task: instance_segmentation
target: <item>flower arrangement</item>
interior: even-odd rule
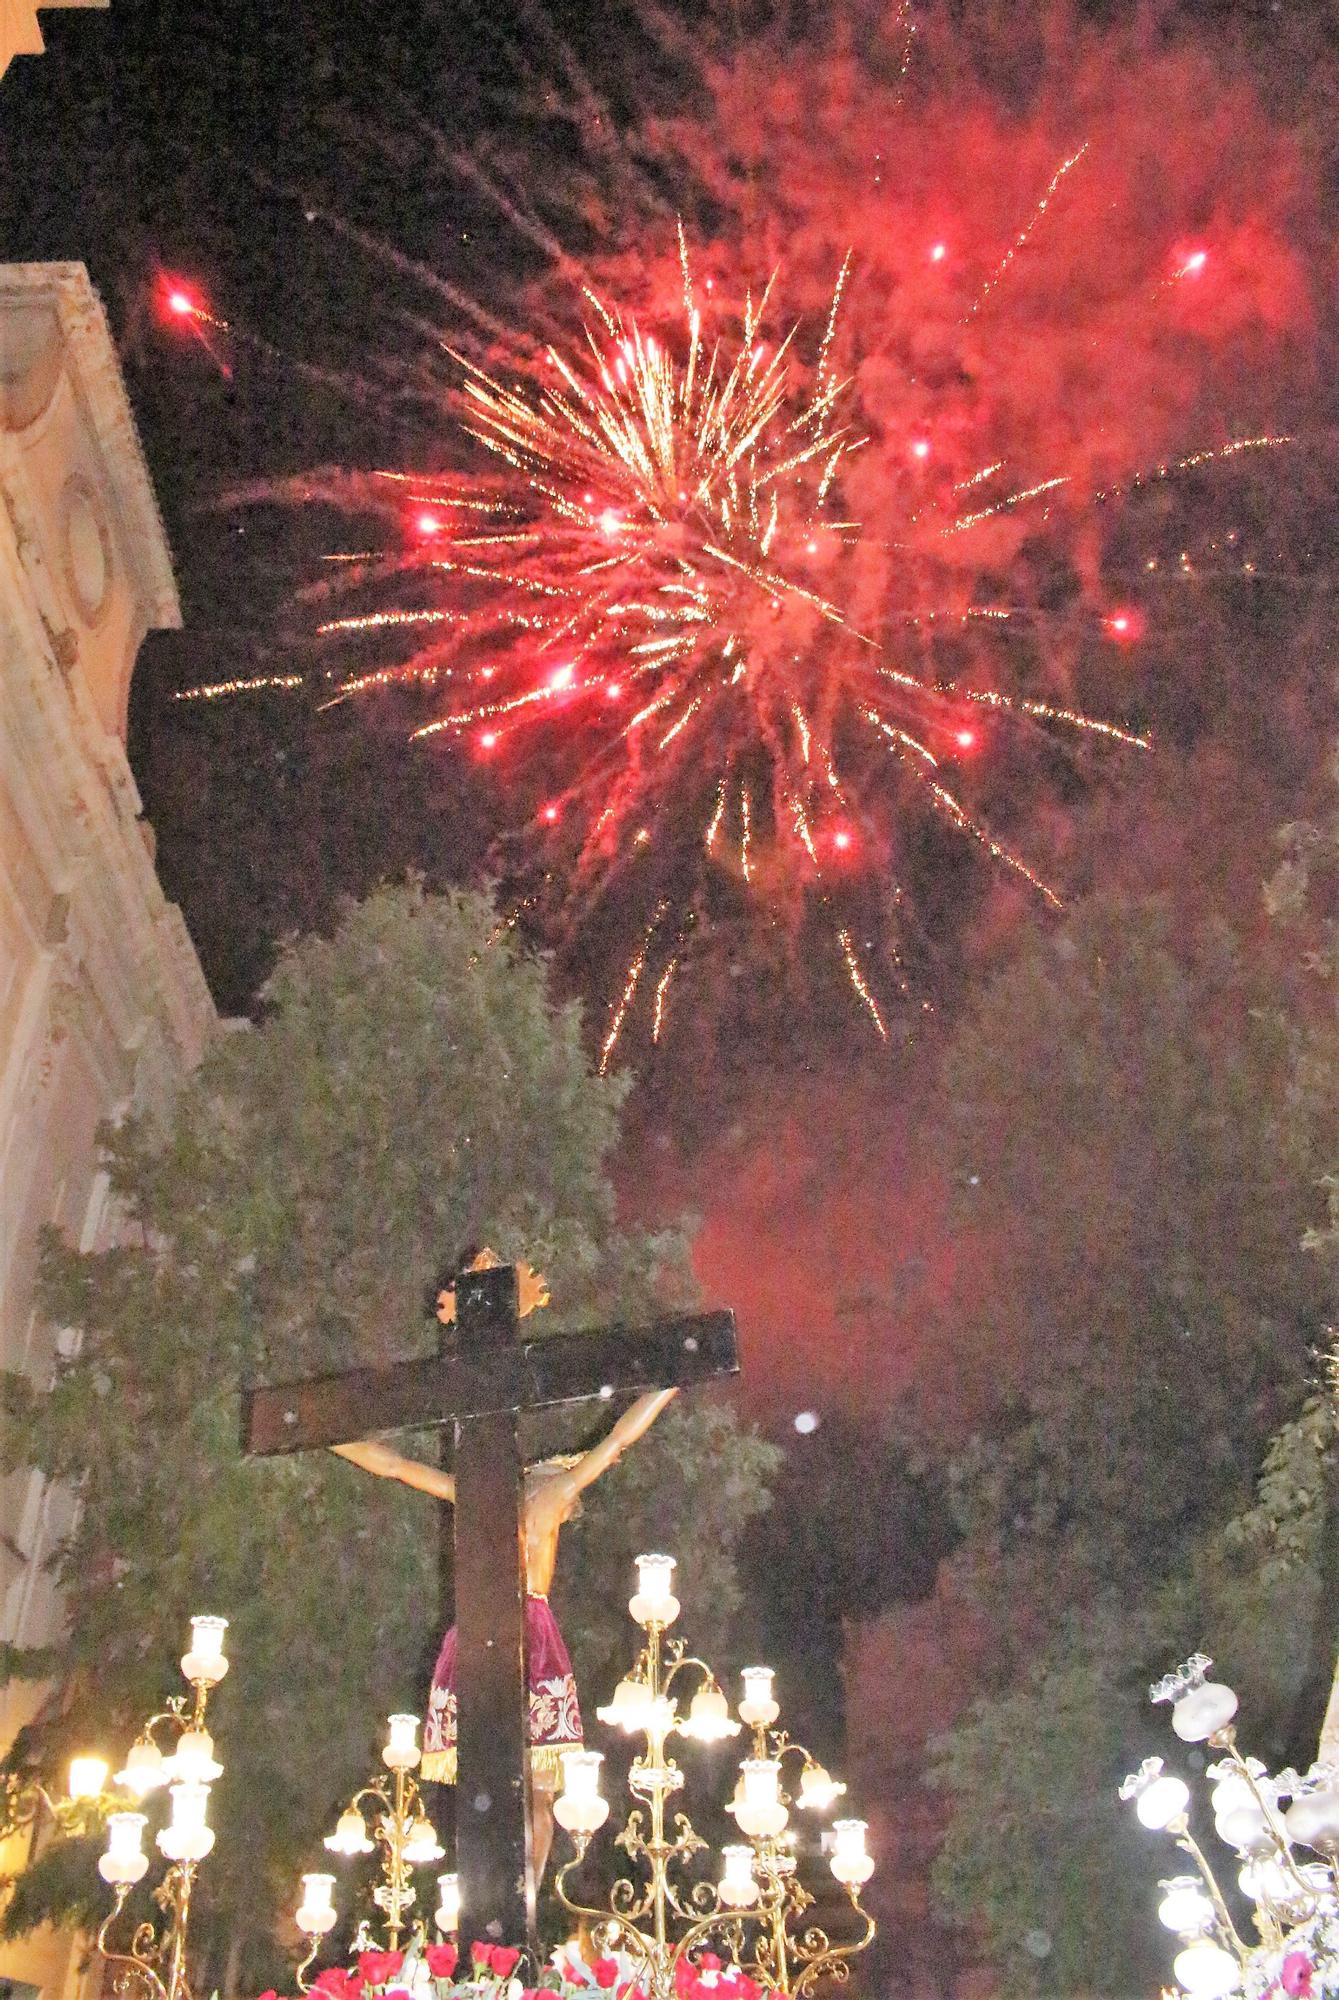
[[[606,1954],[588,1963],[573,1945],[561,1945],[529,1984],[524,1977],[526,1954],[514,1947],[475,1942],[464,1957],[450,1941],[411,1947],[409,1951],[374,1949],[360,1951],[352,1967],[330,1966],[320,1973],[307,1991],[316,2000],[600,2000],[648,2000],[639,1982],[635,1957],[624,1952]],[[760,1987],[736,1965],[724,1963],[716,1954],[705,1950],[691,1960],[685,1957],[676,1965],[676,2000],[762,2000]],[[281,2000],[273,1988],[259,2000]],[[788,1995],[778,1992],[767,2000],[790,2000]]]

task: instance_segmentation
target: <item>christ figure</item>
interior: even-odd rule
[[[548,1600],[562,1527],[577,1509],[582,1492],[618,1460],[626,1449],[646,1432],[678,1392],[671,1387],[642,1394],[598,1443],[584,1453],[548,1458],[525,1469],[520,1535],[527,1590],[525,1614],[533,1841],[536,1882],[542,1878],[553,1836],[553,1799],[560,1788],[562,1760],[566,1752],[583,1746],[583,1730],[570,1658]],[[445,1633],[435,1669],[424,1728],[421,1774],[425,1779],[454,1784],[457,1768],[456,1627]],[[337,1454],[373,1474],[394,1479],[452,1505],[456,1499],[453,1475],[404,1456],[377,1441],[331,1446]],[[454,1295],[443,1293],[438,1316],[448,1323],[454,1314]],[[522,1310],[547,1301],[541,1282],[528,1301],[522,1285]]]

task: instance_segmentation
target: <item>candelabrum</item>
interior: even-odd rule
[[[229,1669],[222,1645],[228,1621],[214,1617],[192,1618],[191,1643],[180,1664],[193,1695],[172,1698],[165,1709],[146,1720],[114,1781],[122,1797],[106,1816],[107,1846],[98,1863],[100,1875],[114,1890],[114,1907],[97,1932],[96,1949],[113,1971],[112,1990],[123,1994],[137,1989],[150,2000],[191,2000],[187,1957],[191,1897],[199,1865],[214,1846],[214,1834],[207,1821],[210,1787],[221,1774],[205,1719],[210,1695]],[[155,1835],[156,1844],[171,1866],[152,1895],[160,1915],[137,1925],[123,1948],[111,1941],[131,1890],[144,1878],[151,1862],[142,1845],[148,1815],[125,1805],[125,1794],[139,1805],[163,1785],[168,1787],[170,1819]],[[103,1787],[107,1766],[96,1759],[81,1759],[72,1766],[71,1790],[80,1764],[85,1785]]]
[[[1193,1863],[1193,1871],[1164,1879],[1158,1919],[1180,1940],[1172,1965],[1180,1992],[1202,2000],[1264,2000],[1264,1996],[1300,1996],[1308,2000],[1339,1994],[1339,1767],[1318,1763],[1304,1777],[1291,1769],[1271,1777],[1260,1760],[1241,1754],[1236,1735],[1237,1696],[1230,1687],[1207,1678],[1213,1661],[1198,1653],[1149,1690],[1154,1702],[1170,1702],[1173,1731],[1185,1744],[1204,1744],[1221,1755],[1205,1770],[1217,1837],[1235,1856],[1237,1886],[1250,1913],[1254,1938],[1239,1933],[1222,1887],[1189,1825],[1190,1788],[1157,1758],[1148,1758],[1119,1788],[1146,1828],[1168,1834]]]
[[[384,1924],[384,1940],[376,1940],[367,1921],[360,1926],[355,1945],[362,1950],[383,1942],[392,1952],[399,1948],[417,1898],[413,1871],[442,1859],[444,1852],[424,1808],[420,1790],[411,1774],[422,1758],[416,1738],[418,1717],[397,1713],[389,1718],[389,1735],[381,1756],[388,1770],[355,1793],[341,1814],[334,1833],[325,1839],[325,1848],[345,1858],[380,1851],[380,1879],[371,1892]],[[305,1978],[325,1935],[339,1919],[333,1896],[335,1877],[328,1873],[306,1873],[302,1878],[302,1896],[294,1920],[312,1944],[297,1973],[300,1991],[311,1990]],[[437,1928],[453,1934],[459,1922],[459,1890],[455,1874],[438,1875]],[[370,1834],[365,1814],[374,1815]]]
[[[765,1990],[804,1996],[825,1976],[840,1982],[875,1935],[874,1921],[861,1906],[860,1889],[873,1872],[863,1820],[840,1819],[830,1828],[828,1865],[850,1908],[837,1936],[808,1917],[816,1899],[800,1882],[797,1836],[790,1810],[825,1811],[844,1791],[803,1747],[774,1726],[780,1717],[769,1668],[746,1668],[737,1721],[711,1668],[665,1636],[681,1608],[672,1593],[673,1557],[652,1555],[637,1558],[638,1585],[628,1608],[647,1636],[636,1660],[598,1717],[644,1742],[626,1781],[634,1804],[616,1840],[638,1873],[615,1881],[606,1909],[590,1908],[574,1891],[573,1878],[610,1810],[598,1787],[602,1752],[570,1751],[564,1759],[564,1788],[554,1804],[554,1817],[573,1839],[576,1852],[557,1873],[556,1892],[565,1910],[590,1928],[600,1946],[628,1954],[635,1984],[652,2000],[674,2000],[677,1972],[689,1953],[711,1942]],[[751,1733],[734,1795],[727,1805],[743,1839],[722,1847],[718,1880],[697,1871],[709,1848],[682,1811],[667,1830],[667,1806],[684,1784],[683,1772],[666,1750],[671,1737],[708,1742],[739,1735],[742,1723]],[[798,1771],[794,1798],[783,1787],[791,1769]]]

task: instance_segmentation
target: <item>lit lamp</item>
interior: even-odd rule
[[[688,1717],[681,1726],[681,1733],[703,1742],[717,1741],[738,1733],[740,1725],[730,1717],[728,1702],[722,1690],[713,1683],[707,1683],[696,1691],[690,1704]]]
[[[68,1797],[73,1802],[95,1799],[101,1795],[107,1779],[109,1767],[105,1760],[95,1755],[79,1755],[71,1760],[68,1778]]]
[[[199,1862],[212,1850],[215,1837],[206,1820],[209,1786],[199,1781],[180,1781],[172,1784],[169,1789],[172,1811],[171,1821],[156,1835],[158,1847],[171,1860],[181,1862]]]
[[[858,1819],[846,1819],[833,1822],[833,1849],[829,1865],[836,1880],[849,1887],[861,1885],[869,1879],[874,1869],[874,1863],[866,1848],[867,1823]]]
[[[596,1709],[599,1719],[630,1734],[644,1727],[650,1710],[651,1694],[645,1682],[631,1676],[626,1676],[617,1683],[611,1702]]]
[[[135,1742],[128,1753],[125,1768],[116,1774],[116,1783],[141,1799],[168,1781],[169,1773],[166,1762],[157,1745],[150,1738],[144,1737]]]
[[[589,1837],[603,1825],[609,1813],[609,1803],[600,1795],[599,1782],[602,1752],[574,1749],[566,1753],[563,1759],[564,1790],[554,1803],[554,1817],[567,1832],[579,1837]]]
[[[432,1822],[424,1814],[413,1821],[405,1838],[402,1851],[404,1859],[415,1867],[443,1858],[444,1850],[438,1841]]]
[[[1149,1758],[1121,1784],[1119,1795],[1123,1800],[1133,1800],[1139,1822],[1150,1830],[1165,1831],[1184,1816],[1189,1800],[1189,1789],[1180,1779],[1165,1773],[1161,1758]]]
[[[718,1888],[719,1901],[727,1908],[736,1909],[746,1908],[757,1902],[760,1892],[753,1870],[753,1854],[750,1847],[737,1845],[724,1845],[721,1851],[724,1865]]]
[[[437,1928],[445,1934],[455,1934],[459,1928],[461,1905],[459,1878],[455,1872],[441,1875],[437,1878],[439,1897],[434,1919]]]
[[[1173,1960],[1174,1973],[1184,1990],[1196,2000],[1222,2000],[1241,1986],[1242,1969],[1235,1955],[1207,1939],[1201,1938],[1185,1947]]]
[[[764,1729],[777,1720],[780,1710],[773,1693],[773,1670],[767,1667],[749,1667],[742,1670],[744,1693],[739,1705],[739,1713],[742,1720],[751,1727]]]
[[[186,1679],[195,1685],[214,1686],[227,1674],[229,1663],[223,1652],[223,1637],[228,1625],[227,1619],[214,1616],[196,1616],[191,1619],[191,1643],[181,1662],[181,1668]]]
[[[1197,1876],[1185,1875],[1166,1879],[1159,1885],[1164,1893],[1157,1912],[1160,1923],[1186,1941],[1199,1937],[1210,1929],[1215,1915],[1213,1904]]]
[[[847,1790],[845,1785],[833,1779],[824,1767],[813,1761],[807,1761],[803,1767],[800,1778],[797,1802],[802,1809],[823,1811]]]
[[[779,1796],[780,1765],[776,1759],[746,1758],[740,1764],[741,1779],[735,1798],[728,1805],[741,1830],[752,1838],[771,1838],[783,1832],[788,1819],[788,1811]]]
[[[104,1881],[115,1887],[130,1887],[142,1879],[150,1863],[142,1848],[142,1836],[147,1820],[144,1814],[136,1812],[119,1812],[108,1815],[107,1825],[108,1845],[98,1862],[98,1869]]]
[[[318,1938],[330,1930],[337,1921],[337,1914],[332,1895],[335,1877],[324,1873],[309,1873],[302,1876],[302,1897],[295,1915],[295,1921],[299,1929],[312,1938]]]
[[[420,1762],[421,1754],[416,1738],[419,1718],[412,1714],[395,1714],[389,1717],[389,1737],[382,1754],[383,1760],[390,1770],[398,1772],[410,1770]]]
[[[672,1590],[673,1574],[676,1565],[673,1557],[657,1554],[637,1556],[638,1584],[629,1606],[632,1617],[645,1628],[654,1625],[662,1628],[672,1624],[679,1614],[680,1605]]]
[[[341,1814],[334,1834],[325,1838],[324,1843],[328,1850],[346,1856],[370,1853],[375,1843],[368,1837],[365,1821],[357,1808],[351,1806]]]
[[[222,1766],[214,1760],[214,1740],[206,1729],[198,1727],[184,1730],[170,1761],[170,1774],[178,1778],[208,1784],[222,1775]]]

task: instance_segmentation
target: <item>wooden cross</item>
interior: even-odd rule
[[[499,1942],[534,1942],[535,1886],[531,1854],[528,1769],[522,1473],[518,1420],[523,1413],[649,1389],[685,1386],[739,1372],[734,1321],[729,1311],[525,1340],[520,1338],[516,1270],[501,1266],[462,1272],[456,1282],[456,1340],[438,1356],[251,1390],[243,1396],[243,1453],[267,1456],[366,1440],[373,1434],[451,1424],[454,1428],[454,1528],[458,1703],[457,1860],[469,1937]]]

